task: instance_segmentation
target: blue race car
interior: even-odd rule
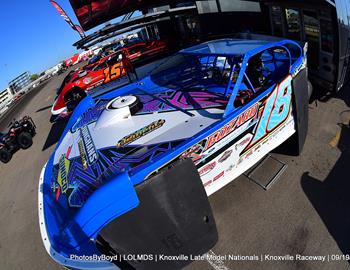
[[[192,262],[188,256],[204,254],[217,243],[218,235],[208,197],[232,181],[254,165],[270,151],[290,138],[297,152],[301,151],[305,141],[308,124],[308,88],[306,50],[297,43],[288,40],[276,41],[222,39],[208,42],[183,50],[159,63],[149,75],[117,90],[96,97],[88,96],[79,105],[74,112],[59,143],[41,173],[39,187],[39,219],[42,238],[47,252],[58,263],[72,269],[121,269],[179,269]]]

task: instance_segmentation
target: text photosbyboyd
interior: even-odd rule
[[[265,261],[269,262],[298,261],[315,261],[321,262],[342,261],[346,261],[350,260],[350,255],[339,255],[335,254],[319,255],[311,255],[293,254],[295,255],[288,254],[282,255],[260,254],[248,255],[230,254],[220,255],[211,252],[201,255],[186,255],[182,254],[176,255],[154,254],[128,254],[109,256],[104,254],[100,255],[95,254],[93,255],[77,255],[73,254],[69,256],[71,260],[84,261],[150,261],[158,262],[165,261],[215,261],[219,262],[230,261]]]

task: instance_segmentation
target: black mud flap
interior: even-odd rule
[[[136,269],[166,270],[175,269],[180,269],[192,261],[185,259],[185,256],[196,255],[202,255],[214,246],[218,239],[216,225],[208,199],[196,168],[192,160],[187,159],[178,161],[169,168],[152,177],[136,187],[140,201],[140,205],[130,212],[114,220],[101,230],[100,235],[105,242],[109,244],[110,248]],[[167,256],[181,256],[179,257],[165,257]]]
[[[306,139],[308,128],[308,110],[309,98],[308,87],[309,89],[307,74],[306,69],[303,69],[293,80],[293,102],[294,116],[296,120],[296,124],[297,148],[299,154],[301,153]]]

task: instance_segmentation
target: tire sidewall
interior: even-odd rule
[[[12,156],[10,152],[5,149],[1,149],[0,152],[0,161],[4,163],[7,163],[11,160]]]
[[[32,135],[31,137],[30,133],[26,132],[21,132],[23,133],[19,134],[18,139],[17,137],[18,145],[21,147],[19,148],[25,149],[29,148],[32,144]]]

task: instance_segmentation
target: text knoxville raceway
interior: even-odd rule
[[[306,60],[306,49],[289,40],[276,41],[222,39],[208,42],[183,50],[166,59],[146,77],[121,88],[96,97],[88,96],[76,108],[59,143],[41,173],[39,187],[39,218],[42,238],[47,251],[56,262],[72,269],[124,269],[125,265],[138,269],[180,269],[191,262],[185,261],[128,260],[122,265],[117,261],[72,259],[71,254],[80,258],[93,258],[97,255],[128,255],[132,254],[197,255],[203,254],[216,244],[218,235],[208,197],[229,183],[255,164],[269,152],[289,138],[293,141],[295,149],[300,153],[306,137],[308,122],[308,86]]]

